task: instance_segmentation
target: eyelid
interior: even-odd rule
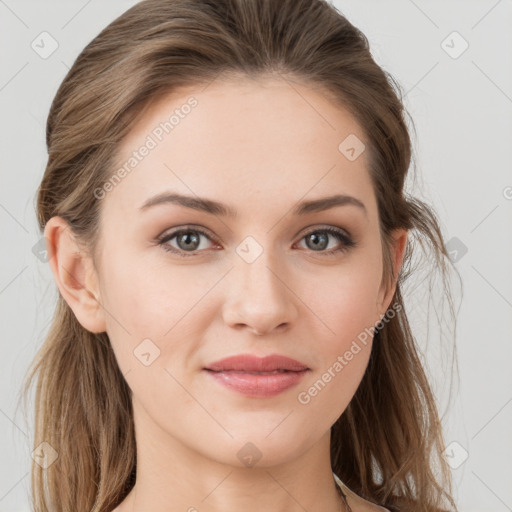
[[[172,235],[173,236],[183,231],[192,231],[200,233],[206,236],[219,243],[218,238],[208,229],[202,226],[193,224],[185,224],[185,225],[172,228],[166,230],[156,237],[156,240],[160,240]]]
[[[347,229],[336,226],[329,224],[313,224],[302,229],[296,236],[302,235],[300,236],[303,237],[313,232],[325,230],[330,230],[330,229],[338,231],[345,235],[348,238],[352,238],[351,233]]]

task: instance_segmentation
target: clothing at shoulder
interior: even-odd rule
[[[337,485],[338,485],[347,497],[349,501],[349,505],[353,508],[353,512],[389,512],[389,510],[385,508],[378,505],[372,503],[364,499],[356,494],[347,487],[339,478],[334,472],[333,475]]]

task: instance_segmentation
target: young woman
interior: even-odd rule
[[[33,462],[33,498],[36,511],[146,512],[205,511],[416,511],[454,510],[437,409],[407,319],[401,289],[419,239],[428,241],[439,271],[449,263],[435,214],[427,205],[404,193],[404,183],[411,159],[411,143],[396,82],[371,59],[367,38],[330,4],[320,0],[143,0],[112,22],[81,52],[56,94],[47,121],[48,164],[38,193],[38,220],[45,237],[59,297],[53,324],[27,379],[27,388],[37,375],[35,445],[45,462]]]

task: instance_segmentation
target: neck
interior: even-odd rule
[[[309,448],[274,464],[258,462],[251,467],[247,467],[242,464],[231,464],[215,460],[193,450],[156,426],[143,411],[134,405],[134,418],[137,433],[144,432],[137,439],[137,465],[136,482],[130,493],[115,512],[138,512],[146,510],[161,512],[185,511],[190,512],[223,512],[227,510],[282,512],[302,512],[306,510],[322,510],[326,512],[338,512],[346,509],[335,485],[330,463],[330,431]],[[233,441],[233,451],[238,452],[237,446],[246,444]]]

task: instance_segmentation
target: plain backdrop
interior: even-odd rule
[[[439,401],[448,448],[445,455],[452,466],[458,504],[464,512],[512,511],[512,339],[512,30],[512,1],[500,0],[470,1],[355,0],[334,2],[337,8],[368,36],[375,61],[396,78],[406,92],[404,101],[418,131],[414,139],[419,180],[417,193],[436,207],[450,251],[464,284],[458,317],[457,346],[459,373],[450,381],[448,360],[435,329],[440,323],[434,313],[426,322],[424,302],[412,290],[409,300],[413,329],[425,351],[425,362]],[[57,293],[48,264],[36,256],[40,238],[35,215],[35,194],[46,164],[45,127],[49,106],[63,77],[86,43],[136,1],[46,1],[0,0],[0,127],[0,161],[1,165],[0,222],[2,246],[0,272],[1,354],[0,363],[0,512],[29,512],[29,485],[33,432],[16,406],[21,381],[31,360],[49,328]],[[43,37],[48,55],[34,48]]]

